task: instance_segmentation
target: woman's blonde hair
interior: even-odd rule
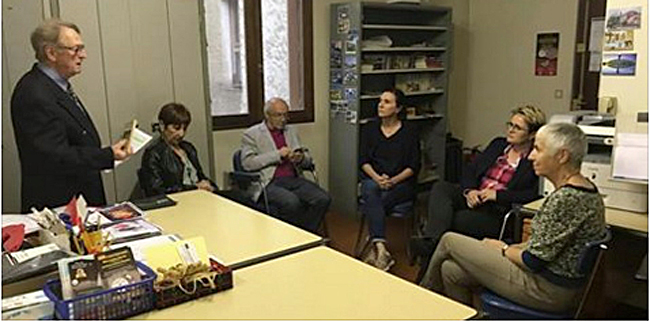
[[[546,123],[546,118],[544,112],[539,108],[533,105],[525,104],[526,105],[521,105],[512,110],[511,111],[511,117],[518,114],[522,116],[529,127],[527,132],[531,133],[535,132],[540,128]]]

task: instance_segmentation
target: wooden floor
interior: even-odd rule
[[[388,242],[388,249],[397,263],[391,268],[390,273],[412,282],[413,282],[418,274],[419,265],[409,266],[406,250],[408,240],[405,235],[405,226],[406,220],[399,218],[387,218],[386,235]],[[346,215],[329,212],[326,217],[330,237],[331,241],[328,245],[333,248],[354,257],[354,249],[359,227],[360,220],[353,215]]]

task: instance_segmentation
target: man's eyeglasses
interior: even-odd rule
[[[506,122],[505,124],[508,129],[512,128],[513,129],[516,131],[527,131],[527,129],[525,128],[523,128],[518,125],[511,122]]]
[[[289,119],[289,113],[274,113],[273,112],[269,113],[270,116],[275,118],[279,118],[284,117],[285,119]]]
[[[66,49],[71,51],[75,54],[73,55],[78,55],[80,52],[85,51],[85,45],[81,44],[83,45],[69,46],[58,45],[55,47],[62,49]]]

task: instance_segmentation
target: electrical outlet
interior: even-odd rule
[[[561,99],[563,96],[563,90],[559,89],[556,89],[554,92],[554,97],[557,99]]]

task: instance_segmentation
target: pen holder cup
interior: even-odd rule
[[[103,234],[101,230],[90,232],[83,232],[81,235],[81,239],[83,243],[83,247],[84,247],[88,254],[96,254],[102,252],[104,248],[107,244],[107,235]]]

